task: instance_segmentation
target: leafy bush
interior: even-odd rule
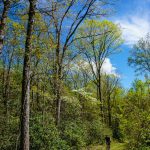
[[[65,149],[69,150],[70,148],[65,141],[60,138],[60,136],[59,132],[54,123],[54,121],[55,120],[46,118],[48,122],[44,124],[43,123],[42,121],[39,121],[43,118],[37,118],[37,117],[32,120],[31,133],[30,141],[31,139],[30,145],[32,150],[67,150]]]
[[[104,143],[104,139],[106,135],[110,135],[111,137],[111,133],[112,134],[110,129],[109,129],[104,125],[100,119],[96,120],[94,120],[90,122],[88,122],[88,138],[87,142],[88,140],[88,145],[91,144],[102,144]]]
[[[79,150],[86,145],[86,141],[87,133],[86,128],[82,123],[78,122],[65,122],[63,125],[62,131],[63,130],[62,136],[63,138],[67,143],[73,150]]]
[[[10,117],[9,120],[7,119],[3,116],[1,116],[0,119],[0,149],[3,150],[12,150],[16,149],[17,146],[19,142],[19,124],[18,120],[20,120],[16,117],[8,116]]]

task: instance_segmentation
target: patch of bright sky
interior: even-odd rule
[[[137,78],[143,79],[143,76],[136,76],[134,69],[128,66],[128,62],[129,52],[130,50],[133,46],[139,39],[139,38],[144,37],[149,31],[150,33],[150,0],[116,0],[116,2],[114,6],[114,10],[117,12],[113,14],[109,18],[105,18],[111,20],[116,23],[120,25],[123,33],[123,37],[125,41],[121,48],[122,52],[118,54],[114,55],[109,58],[107,58],[103,66],[103,70],[108,74],[117,74],[119,73],[122,85],[126,88],[132,87],[131,86],[132,82]],[[40,2],[44,4],[45,4],[46,0],[41,0]],[[65,22],[65,26],[70,24]],[[70,20],[67,21],[70,22]]]
[[[122,29],[123,35],[125,42],[121,47],[122,51],[121,53],[113,56],[110,59],[114,67],[117,68],[117,72],[121,75],[121,82],[122,84],[125,88],[129,88],[131,85],[134,79],[138,78],[142,79],[145,77],[141,76],[137,76],[135,73],[133,68],[129,67],[127,61],[128,61],[129,53],[129,52],[133,46],[139,39],[139,38],[144,37],[149,31],[150,33],[150,0],[118,0],[118,2],[116,2],[115,9],[116,13],[113,15],[109,17],[109,19],[120,25]]]

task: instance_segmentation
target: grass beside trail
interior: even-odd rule
[[[109,150],[125,150],[125,143],[121,143],[113,142],[111,144],[111,149]],[[97,145],[93,146],[89,146],[88,148],[82,149],[85,150],[106,150],[106,146],[104,145]]]

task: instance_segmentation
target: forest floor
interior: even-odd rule
[[[113,142],[112,141],[110,150],[125,150],[125,143],[121,143]],[[82,149],[85,150],[106,150],[106,146],[104,145],[97,145],[93,146],[89,146],[88,148]]]

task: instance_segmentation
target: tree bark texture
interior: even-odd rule
[[[107,103],[108,107],[108,124],[110,128],[111,126],[111,105],[110,101],[111,101],[110,95],[108,95]]]
[[[29,99],[30,101],[30,67],[31,59],[30,61],[31,55],[31,38],[33,30],[34,20],[35,14],[36,0],[29,0],[30,5],[29,8],[29,12],[28,17],[29,15],[28,22],[27,31],[25,47],[25,54],[24,59],[23,72],[22,89],[22,98],[21,103],[22,101],[21,108],[21,129],[20,146],[20,150],[29,150],[29,116],[30,110],[29,108],[30,104]]]
[[[4,6],[2,16],[0,22],[0,55],[2,53],[3,43],[5,34],[6,26],[6,21],[8,16],[8,12],[10,7],[10,0],[6,0],[2,3],[4,3]]]

